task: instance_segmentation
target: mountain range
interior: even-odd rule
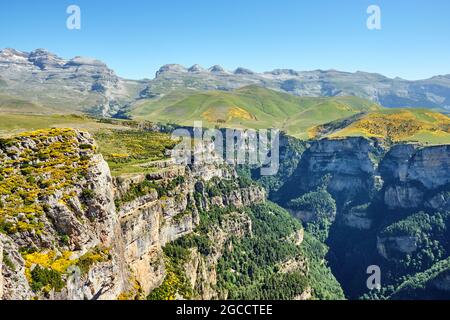
[[[153,103],[170,94],[172,99],[183,99],[194,93],[209,91],[232,91],[245,86],[254,85],[297,96],[326,97],[354,96],[365,99],[389,108],[402,107],[415,107],[434,108],[444,111],[450,110],[450,75],[441,75],[424,80],[410,81],[399,78],[389,78],[379,74],[363,72],[352,73],[333,70],[297,71],[289,69],[279,69],[259,74],[243,67],[230,72],[218,65],[207,69],[197,65],[188,68],[175,64],[169,64],[160,68],[153,79],[133,80],[121,78],[103,62],[91,58],[79,57],[64,59],[44,49],[38,49],[31,52],[24,52],[9,48],[0,51],[0,101],[15,101],[9,107],[16,105],[27,111],[45,113],[57,111],[67,113],[83,112],[107,117],[133,114],[133,110],[145,103]]]
[[[289,69],[279,69],[268,72],[259,73],[243,68],[239,68],[232,72],[226,71],[219,66],[214,66],[206,70],[197,65],[188,68],[178,65],[165,65],[156,74],[156,78],[149,83],[149,91],[158,92],[162,88],[169,90],[184,88],[199,90],[230,90],[251,84],[300,96],[326,97],[341,96],[355,96],[370,100],[386,107],[421,107],[450,109],[450,75],[436,76],[426,80],[410,81],[399,78],[392,79],[376,73],[358,72],[352,73],[333,70],[297,71]]]
[[[91,58],[78,57],[68,60],[63,59],[43,49],[38,49],[28,53],[10,49],[0,50],[0,101],[9,100],[15,100],[15,104],[9,106],[13,108],[17,105],[26,111],[43,113],[50,112],[66,113],[85,112],[103,115],[109,115],[113,114],[135,99],[140,82],[126,80],[119,77],[102,62]],[[35,106],[29,106],[30,102]]]

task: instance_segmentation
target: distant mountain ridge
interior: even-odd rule
[[[324,97],[354,96],[366,99],[386,107],[410,107],[435,108],[450,112],[450,75],[436,76],[426,80],[410,81],[398,78],[392,79],[379,74],[363,72],[352,73],[333,70],[297,71],[290,69],[277,69],[269,72],[259,73],[241,67],[229,72],[218,64],[208,68],[197,65],[186,67],[176,64],[168,64],[159,69],[154,79],[148,80],[130,80],[119,77],[104,63],[96,59],[81,57],[64,59],[44,49],[38,49],[31,52],[24,52],[9,48],[0,51],[0,95],[9,100],[24,100],[37,105],[39,110],[54,110],[59,113],[83,112],[107,117],[116,116],[134,108],[135,104],[145,100],[154,101],[174,91],[193,93],[212,90],[229,91],[250,85],[254,85],[298,96]]]
[[[49,108],[61,113],[79,112],[85,112],[108,116],[114,114],[125,105],[134,101],[140,86],[138,81],[125,80],[119,77],[101,61],[95,59],[83,57],[76,57],[69,60],[64,59],[44,49],[38,49],[31,52],[24,52],[13,49],[5,49],[0,52],[0,94],[16,98]]]
[[[149,84],[151,89],[158,91],[164,86],[171,89],[180,88],[188,88],[200,90],[232,90],[243,86],[252,84],[300,96],[355,96],[373,101],[387,107],[417,107],[438,108],[450,111],[450,75],[442,75],[423,80],[411,81],[398,78],[392,79],[379,74],[358,71],[354,73],[331,70],[298,71],[290,69],[278,69],[267,72],[259,73],[240,67],[233,71],[227,71],[218,65],[207,69],[197,65],[193,68],[187,68],[183,66],[174,64],[161,67],[153,81]]]

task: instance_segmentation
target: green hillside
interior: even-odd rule
[[[49,114],[53,111],[50,109],[23,99],[18,98],[5,95],[0,95],[0,112],[12,112],[16,113],[39,114]],[[0,86],[1,84],[1,78],[0,80]]]
[[[189,126],[193,126],[195,121],[202,121],[204,127],[258,128],[277,128],[286,132],[290,135],[301,139],[329,137],[336,138],[355,136],[386,138],[395,142],[408,141],[436,144],[450,143],[450,118],[446,115],[427,109],[404,108],[389,109],[383,108],[369,101],[356,97],[300,97],[256,86],[248,86],[232,91],[214,91],[200,92],[188,89],[175,90],[156,98],[142,100],[131,108],[129,115],[136,120],[148,120],[152,122],[172,123]],[[5,134],[48,127],[60,126],[94,130],[100,126],[97,121],[82,116],[64,115],[54,115],[53,109],[24,100],[0,94],[0,134]]]
[[[49,128],[70,128],[88,131],[94,133],[101,129],[127,129],[126,125],[121,125],[119,120],[117,124],[109,124],[109,123],[85,116],[79,115],[46,115],[32,114],[10,113],[6,113],[0,112],[0,137],[5,137],[14,135],[23,132]]]
[[[386,138],[395,142],[406,141],[411,141],[434,144],[446,144],[450,143],[450,118],[446,115],[427,109],[383,109],[365,114],[361,114],[345,119],[339,120],[314,128],[311,132],[313,136],[318,138],[326,136],[332,138],[339,138],[351,136],[360,136],[382,138]]]
[[[144,119],[163,122],[169,122],[192,126],[194,121],[203,121],[204,126],[219,126],[241,128],[279,128],[294,136],[304,138],[308,137],[308,130],[314,126],[353,115],[362,112],[380,110],[379,106],[373,103],[357,97],[335,97],[329,98],[299,97],[255,86],[248,86],[232,91],[213,91],[191,94],[187,91],[175,91],[159,98],[154,100],[148,100],[137,105],[131,112],[131,116],[136,119]]]

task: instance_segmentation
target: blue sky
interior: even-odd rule
[[[198,63],[206,67],[219,64],[230,70],[242,66],[258,71],[265,71],[277,68],[290,68],[298,70],[333,69],[348,71],[362,70],[410,79],[428,78],[434,75],[450,74],[450,1],[446,0],[271,0],[145,0],[110,1],[104,0],[46,0],[32,1],[17,0],[0,2],[0,48],[9,47],[27,51],[37,48],[45,48],[63,57],[68,58],[78,55],[94,57],[104,61],[121,76],[131,78],[153,78],[155,71],[162,65],[168,63],[178,63],[188,66]],[[367,7],[372,4],[380,5],[382,12],[382,29],[375,31],[366,29]],[[81,7],[81,30],[67,30],[66,25],[66,9],[71,3]]]

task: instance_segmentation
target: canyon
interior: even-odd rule
[[[233,246],[232,238],[253,237],[252,219],[241,209],[266,202],[265,190],[256,185],[239,186],[237,173],[232,166],[211,164],[184,166],[174,164],[170,159],[152,162],[154,169],[151,173],[112,177],[108,165],[97,151],[97,146],[89,134],[68,129],[51,129],[36,132],[1,141],[0,155],[2,164],[1,229],[0,286],[3,299],[128,299],[145,298],[171,276],[163,248],[168,244],[193,233],[200,224],[200,215],[214,208],[224,208],[228,210],[220,218],[220,222],[206,231],[212,245],[207,255],[192,247],[183,268],[187,282],[195,289],[197,298],[208,299],[226,298],[227,292],[217,292],[217,264],[224,250]],[[222,182],[231,185],[228,192],[212,194],[210,182],[214,186]],[[32,165],[36,171],[23,171]],[[43,179],[49,179],[52,183],[46,184]],[[303,264],[292,269],[305,268]],[[40,274],[41,268],[49,274]],[[177,293],[176,298],[184,297]]]
[[[334,273],[345,289],[349,290],[347,283],[357,281],[361,284],[347,292],[351,298],[362,293],[366,266],[374,264],[388,268],[424,251],[427,241],[439,241],[441,261],[426,285],[441,293],[447,292],[447,273],[450,268],[445,262],[448,238],[432,225],[425,231],[431,239],[424,242],[420,227],[415,231],[394,231],[418,216],[441,217],[447,225],[445,212],[449,206],[450,161],[448,146],[426,146],[415,144],[389,145],[376,139],[359,138],[331,139],[303,142],[287,136],[281,136],[280,172],[274,177],[253,176],[253,182],[241,179],[256,170],[215,163],[196,163],[192,165],[177,165],[170,159],[152,161],[150,172],[112,176],[108,165],[98,152],[96,143],[88,133],[69,129],[48,129],[1,140],[0,157],[3,164],[0,175],[2,180],[0,250],[0,289],[3,299],[139,299],[164,296],[173,298],[224,299],[234,292],[224,289],[224,275],[238,272],[224,268],[223,256],[234,255],[237,247],[260,236],[254,233],[263,217],[255,207],[267,205],[267,198],[290,210],[292,215],[302,220],[305,229],[295,227],[284,241],[296,248],[305,246],[304,239],[313,236],[329,245],[327,258]],[[319,257],[302,254],[278,262],[280,275],[307,274]],[[300,299],[311,298],[315,289],[312,281],[295,294]],[[56,284],[39,279],[41,268],[52,272],[43,278],[60,276]],[[425,263],[410,275],[436,268],[433,261],[429,266]],[[269,204],[264,213],[281,211]],[[350,266],[341,264],[342,259],[351,259]],[[263,225],[267,228],[277,228],[276,224]],[[369,256],[360,256],[362,247]]]

